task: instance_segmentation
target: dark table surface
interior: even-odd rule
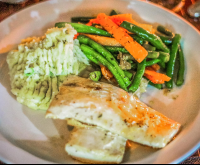
[[[184,18],[191,23],[200,31],[200,18],[191,18],[187,13],[187,9],[191,4],[195,3],[196,0],[182,0],[182,8],[174,8],[178,2],[179,0],[149,0],[160,5],[164,5],[163,6],[172,10]],[[0,2],[0,23],[3,19],[7,18],[10,15],[30,5],[32,5],[41,1],[45,1],[43,0],[28,0],[21,4],[11,4]],[[183,162],[181,163],[184,164],[200,164],[200,148],[196,153]],[[4,163],[0,161],[0,165]],[[169,1],[169,3],[165,3],[168,1]]]

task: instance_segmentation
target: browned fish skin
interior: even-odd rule
[[[129,94],[125,91],[109,84],[103,83],[97,83],[92,81],[88,79],[81,78],[76,76],[70,76],[64,83],[60,88],[59,94],[54,98],[46,115],[47,118],[61,119],[65,119],[72,118],[79,121],[90,124],[99,126],[100,127],[122,136],[125,138],[138,143],[156,148],[162,148],[166,146],[172,139],[176,135],[180,128],[180,124],[169,119],[163,115],[142,103],[139,99]]]

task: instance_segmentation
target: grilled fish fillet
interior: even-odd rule
[[[118,135],[111,133],[99,128],[95,127],[92,127],[88,128],[75,128],[71,134],[69,142],[66,144],[65,149],[66,151],[71,157],[84,163],[101,164],[117,164],[121,163],[125,152],[125,148],[127,139],[124,138]]]
[[[135,142],[155,148],[162,148],[166,146],[178,132],[180,128],[180,124],[166,117],[160,113],[147,106],[138,99],[125,91],[119,88],[106,83],[94,82],[88,79],[81,78],[77,76],[69,76],[64,82],[62,86],[60,87],[60,91],[53,100],[46,114],[46,118],[61,119],[65,120],[71,118],[90,125],[94,125],[119,135],[134,142]]]

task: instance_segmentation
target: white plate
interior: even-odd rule
[[[189,24],[179,17],[169,11],[149,3],[133,0],[50,0],[28,8],[13,15],[0,23],[0,115],[0,159],[8,163],[76,163],[72,159],[68,157],[64,150],[64,146],[67,140],[69,134],[65,121],[56,121],[44,119],[45,112],[38,111],[34,111],[18,103],[10,91],[10,85],[8,71],[8,67],[6,63],[6,55],[8,51],[14,48],[24,38],[31,36],[42,36],[47,29],[53,27],[56,22],[61,21],[70,21],[70,16],[90,16],[95,15],[101,12],[109,13],[113,7],[123,13],[132,13],[135,20],[150,23],[154,25],[162,24],[175,32],[182,34],[182,44],[186,58],[187,65],[186,82],[184,86],[176,89],[167,96],[163,95],[163,91],[159,91],[148,86],[148,92],[141,99],[160,112],[183,125],[181,132],[174,141],[170,143],[167,147],[161,150],[156,150],[136,144],[130,150],[126,152],[124,163],[178,163],[182,161],[192,154],[200,145],[200,84],[200,54],[200,33]],[[178,95],[177,99],[172,99]]]

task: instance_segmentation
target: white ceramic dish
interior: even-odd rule
[[[24,38],[31,36],[36,36],[43,35],[47,28],[53,27],[56,22],[61,21],[70,21],[70,16],[90,16],[95,15],[101,12],[109,13],[113,7],[123,13],[132,13],[135,20],[142,22],[146,22],[155,25],[161,24],[169,28],[175,32],[182,34],[182,44],[186,58],[187,66],[186,81],[183,87],[174,89],[168,96],[163,95],[163,91],[159,91],[148,86],[148,92],[141,99],[160,112],[183,125],[181,132],[174,141],[170,143],[167,147],[161,150],[156,150],[136,144],[128,151],[127,150],[123,163],[179,163],[192,154],[200,145],[200,88],[199,84],[200,80],[200,58],[199,54],[200,50],[200,33],[183,19],[164,9],[153,4],[134,0],[50,0],[25,9],[13,15],[0,23],[0,116],[0,159],[8,163],[77,163],[67,156],[64,150],[64,146],[67,140],[69,134],[65,121],[44,120],[45,112],[38,111],[34,111],[18,103],[10,91],[10,84],[8,72],[8,67],[6,63],[6,55],[8,51],[14,48]],[[175,100],[172,98],[179,96]]]

